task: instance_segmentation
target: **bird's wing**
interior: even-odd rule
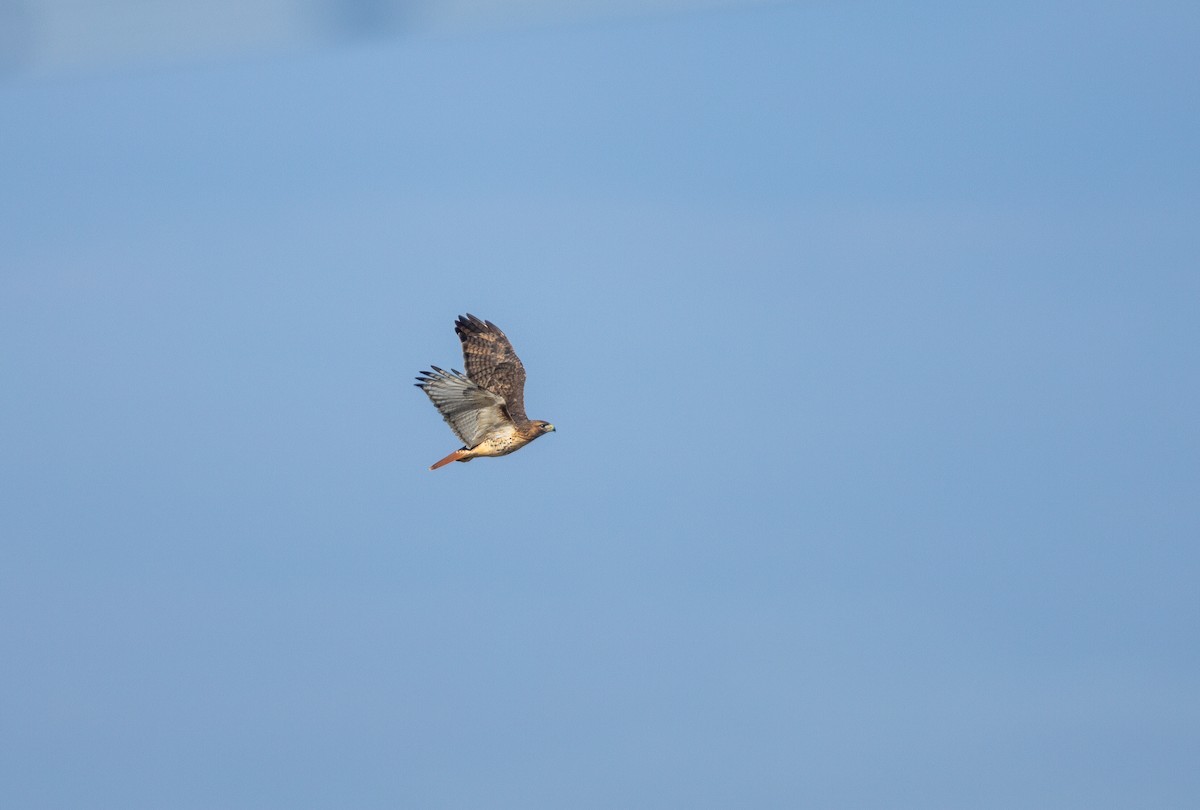
[[[522,364],[508,339],[500,329],[490,322],[481,320],[475,316],[468,314],[458,318],[454,327],[462,343],[467,378],[481,387],[499,396],[505,401],[509,416],[519,427],[528,422],[523,403],[523,393],[526,375]]]
[[[513,424],[507,413],[505,400],[499,395],[480,386],[456,370],[446,371],[432,365],[433,371],[423,371],[416,384],[426,393],[454,432],[467,448],[473,448],[491,433]]]

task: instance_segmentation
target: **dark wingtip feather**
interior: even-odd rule
[[[456,330],[461,335],[464,331],[476,333],[486,331],[490,328],[495,328],[493,324],[478,317],[470,313],[458,317],[456,324]]]

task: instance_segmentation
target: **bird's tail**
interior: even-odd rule
[[[453,452],[447,456],[438,461],[428,469],[435,470],[452,462],[459,461],[470,461],[469,451],[465,448],[463,448]]]

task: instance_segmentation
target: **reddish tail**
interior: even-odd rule
[[[452,462],[462,460],[468,453],[468,450],[462,449],[455,451],[442,459],[438,461],[429,468],[431,470],[435,470]]]

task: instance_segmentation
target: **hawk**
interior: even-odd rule
[[[524,410],[523,393],[526,375],[524,368],[504,333],[492,323],[468,314],[456,319],[455,330],[462,344],[466,374],[433,366],[431,371],[421,371],[416,385],[426,393],[464,446],[432,465],[430,471],[455,461],[467,462],[474,458],[502,456],[514,452],[544,434],[555,431],[555,427],[548,422],[528,419]]]

